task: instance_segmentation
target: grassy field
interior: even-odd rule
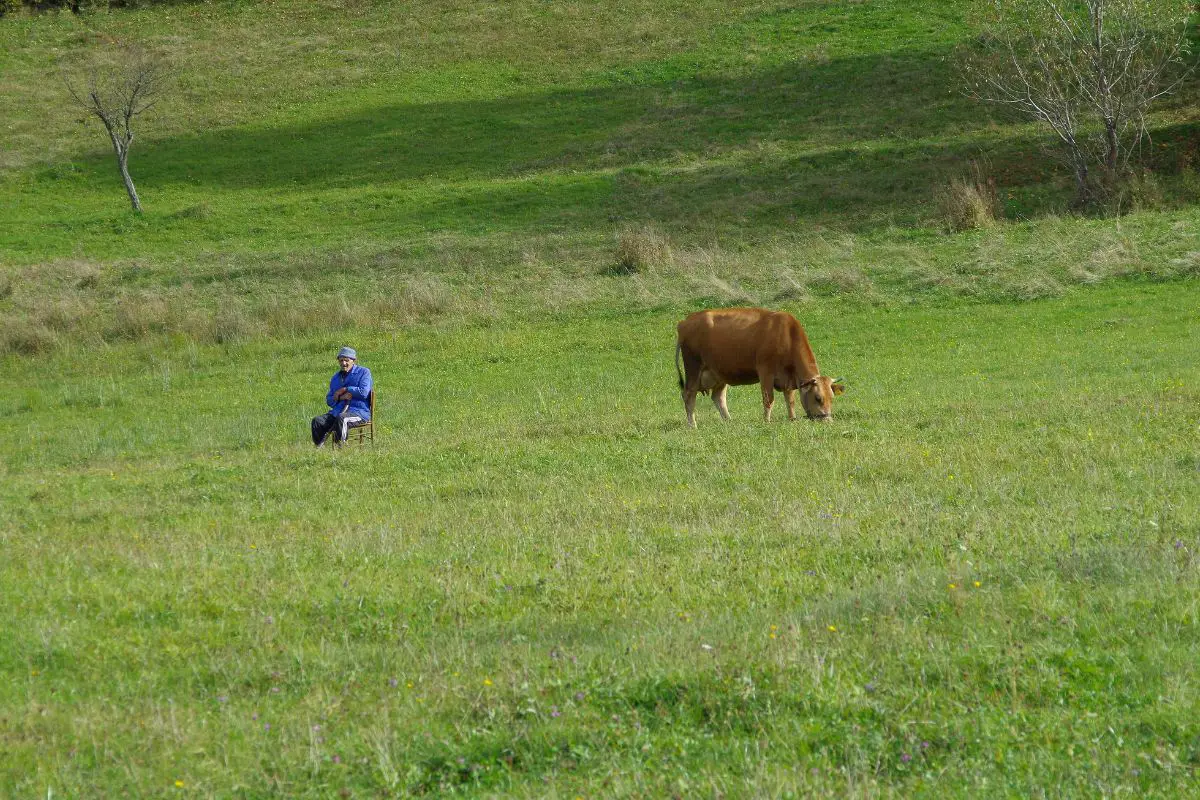
[[[1200,350],[1194,83],[1158,110],[1132,214],[1084,218],[1066,213],[1072,188],[1034,128],[971,104],[956,91],[953,49],[971,36],[967,2],[677,2],[227,1],[94,15],[19,15],[0,20],[0,632],[0,797],[726,796],[1193,796],[1200,752]],[[793,310],[806,326],[822,369],[848,382],[831,424],[763,422],[755,388],[731,389],[728,425],[705,402],[696,432],[685,429],[673,362],[674,322],[696,307],[747,303]],[[103,135],[67,104],[62,79],[114,41],[141,41],[171,58],[175,87],[140,130],[129,162],[147,213],[131,215]],[[379,381],[380,437],[373,447],[314,451],[306,436],[341,344],[354,344]],[[987,229],[949,233],[937,197],[975,162],[997,182],[1005,218]]]
[[[129,347],[39,360],[36,388],[17,377],[34,365],[10,358],[2,388],[19,402],[9,415],[3,490],[3,689],[6,794],[80,796],[98,786],[142,796],[171,792],[293,796],[460,791],[524,796],[838,793],[1173,795],[1193,789],[1200,752],[1197,441],[1196,285],[1107,289],[1015,306],[880,312],[824,304],[803,312],[822,363],[851,384],[830,425],[761,421],[754,389],[730,392],[734,421],[722,426],[709,406],[696,433],[686,430],[672,372],[672,313],[570,316],[517,325],[428,327],[395,335],[366,330],[349,335],[379,376],[381,438],[373,448],[315,452],[304,437],[330,364],[327,341],[223,347]]]

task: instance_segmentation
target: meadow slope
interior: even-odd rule
[[[10,111],[0,135],[0,350],[45,352],[70,341],[93,344],[174,332],[202,342],[339,329],[367,317],[386,324],[539,309],[774,301],[803,296],[856,295],[874,302],[970,297],[1025,299],[1126,275],[1170,279],[1198,272],[1194,203],[1199,194],[1190,84],[1156,112],[1146,162],[1153,169],[1121,221],[1064,219],[1071,183],[1037,129],[966,100],[956,82],[955,47],[970,35],[965,2],[805,2],[785,9],[770,3],[461,3],[437,0],[403,4],[333,2],[187,3],[136,12],[6,18],[0,26],[0,102]],[[97,54],[131,41],[163,54],[174,71],[173,87],[140,123],[130,163],[147,213],[131,216],[103,132],[70,103],[61,74],[79,81]],[[995,179],[1007,226],[947,236],[937,202],[949,178],[971,173],[974,161]],[[612,280],[620,238],[666,242],[645,259],[643,280]]]

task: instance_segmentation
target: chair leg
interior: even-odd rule
[[[367,423],[350,429],[347,438],[347,443],[354,442],[361,444],[365,442],[369,442],[373,444],[374,438],[374,426],[372,421]]]

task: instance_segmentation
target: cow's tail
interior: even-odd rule
[[[685,381],[681,365],[681,342],[677,341],[677,345],[675,353],[675,361],[677,369],[680,390],[683,391],[685,387]]]

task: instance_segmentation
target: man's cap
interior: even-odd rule
[[[355,349],[344,345],[339,351],[337,357],[339,359],[345,357],[347,357],[353,360],[357,360],[357,355]]]

